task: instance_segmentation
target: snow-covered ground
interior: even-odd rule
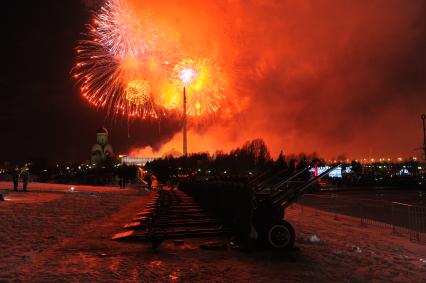
[[[75,186],[73,191],[70,185],[42,184],[31,183],[27,193],[10,191],[11,183],[0,183],[0,191],[7,200],[0,203],[0,282],[69,282],[97,282],[101,281],[146,282],[180,281],[191,282],[353,282],[426,282],[426,245],[411,242],[405,237],[392,235],[389,231],[360,226],[358,221],[349,217],[340,217],[308,208],[292,207],[287,211],[287,218],[296,228],[298,250],[283,252],[259,250],[247,255],[233,250],[209,251],[199,249],[199,244],[208,240],[204,239],[185,240],[184,245],[177,246],[171,241],[163,243],[158,250],[152,251],[149,244],[116,242],[109,239],[113,234],[123,231],[122,226],[135,216],[151,198],[152,194],[133,189],[121,189],[114,187]]]

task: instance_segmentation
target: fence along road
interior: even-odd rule
[[[305,194],[299,202],[301,205],[333,213],[337,215],[345,215],[358,218],[361,225],[372,225],[378,228],[387,229],[393,233],[407,235],[411,241],[420,242],[426,242],[426,206],[414,205],[399,202],[395,202],[380,200],[375,200],[364,198],[352,198],[345,196],[340,196],[337,194]]]

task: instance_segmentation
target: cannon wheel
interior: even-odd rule
[[[267,234],[267,242],[269,246],[273,248],[282,250],[292,248],[294,244],[295,238],[295,233],[294,229],[290,223],[284,220],[282,220],[274,224],[268,229]]]

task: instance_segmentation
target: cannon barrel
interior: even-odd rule
[[[285,169],[283,169],[276,173],[271,176],[258,184],[254,187],[254,191],[256,192],[260,192],[264,190],[269,187],[275,187],[276,184],[272,183],[277,179],[279,184],[281,181],[281,176],[287,173],[290,170],[287,168]]]
[[[285,208],[286,207],[297,201],[298,198],[305,193],[306,190],[320,179],[328,174],[340,165],[341,164],[337,164],[332,166],[317,176],[311,179],[307,182],[293,189],[290,188],[290,189],[282,191],[275,195],[271,197],[271,203],[274,205],[280,205]]]
[[[306,167],[295,174],[284,180],[282,180],[276,184],[272,187],[272,193],[270,196],[270,198],[274,198],[276,196],[281,193],[281,191],[277,191],[286,184],[290,182],[304,173],[312,167],[310,166],[308,166]]]
[[[249,180],[248,183],[249,185],[253,185],[258,182],[259,182],[263,179],[269,174],[270,170],[265,170],[265,171],[258,173]]]

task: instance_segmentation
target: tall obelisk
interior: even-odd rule
[[[186,94],[186,90],[184,86],[183,91],[183,155],[186,156],[187,156],[187,105]]]

